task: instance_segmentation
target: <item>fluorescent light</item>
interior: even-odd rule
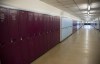
[[[87,4],[83,4],[79,5],[79,8],[82,9],[87,9],[88,4],[87,6]]]
[[[82,11],[82,13],[87,13],[87,11]]]
[[[100,5],[100,3],[98,2],[94,2],[96,3],[92,3],[91,6],[93,8],[98,8]]]
[[[94,13],[98,11],[92,10],[91,9],[90,13]]]
[[[90,4],[88,7],[88,10],[90,10]]]

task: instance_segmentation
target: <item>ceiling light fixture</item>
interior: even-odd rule
[[[88,7],[88,11],[90,11],[90,4]]]

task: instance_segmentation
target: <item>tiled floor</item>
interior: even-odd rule
[[[84,27],[75,33],[67,39],[53,48],[45,54],[36,60],[31,63],[34,64],[100,64],[99,62],[100,58],[100,49],[99,51],[100,47],[100,32],[97,31],[90,26],[84,26]]]

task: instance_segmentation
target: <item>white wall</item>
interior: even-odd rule
[[[61,28],[72,26],[72,19],[65,17],[60,18],[62,19],[61,23],[62,22]]]
[[[61,18],[60,31],[60,41],[64,40],[66,38],[70,35],[72,34],[73,24],[73,20],[69,18],[65,17],[63,17]]]

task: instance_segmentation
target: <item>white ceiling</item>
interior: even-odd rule
[[[98,17],[99,15],[100,17],[100,0],[40,0],[46,3],[56,7],[67,12],[80,18],[86,20],[86,19],[89,15],[91,17],[89,17],[91,20]],[[90,6],[90,10],[88,10],[89,4]],[[89,12],[89,13],[88,14],[88,12]]]

